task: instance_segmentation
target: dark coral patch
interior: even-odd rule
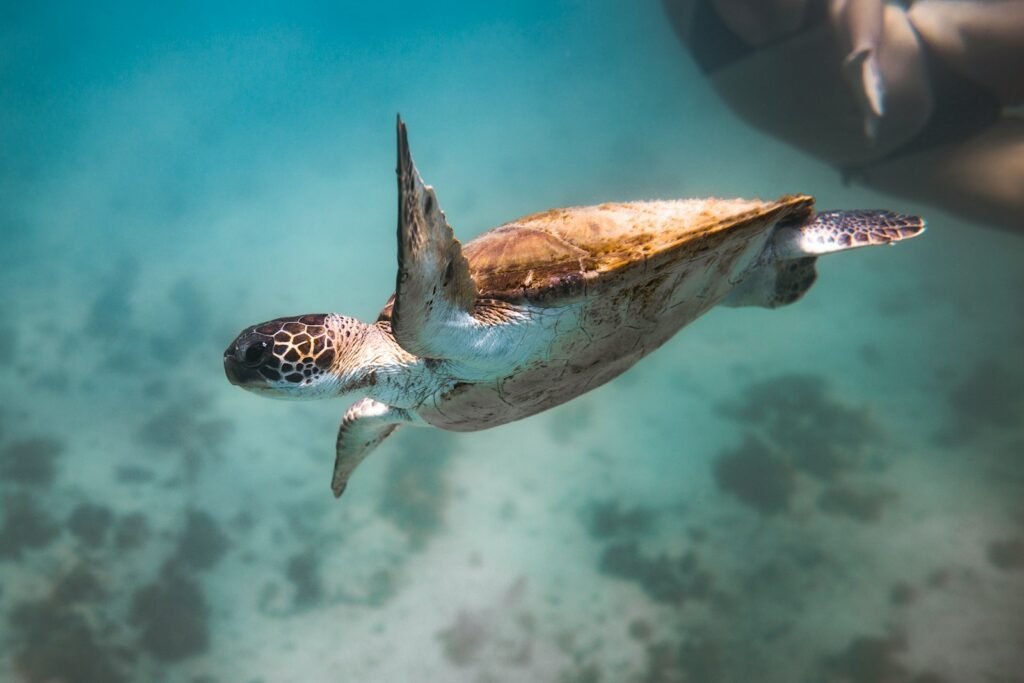
[[[131,513],[118,519],[114,529],[114,543],[118,550],[124,551],[135,549],[143,545],[150,535],[149,525],[145,517],[140,513]]]
[[[217,564],[227,549],[228,545],[228,539],[215,519],[205,511],[199,510],[189,510],[185,526],[180,539],[174,561],[192,569],[201,570],[209,569]]]
[[[770,515],[786,511],[795,488],[793,468],[756,437],[748,436],[745,442],[738,448],[719,457],[715,465],[714,473],[716,482],[722,490],[732,494],[742,502],[765,515]]]
[[[844,651],[828,658],[825,663],[828,673],[851,683],[884,683],[910,680],[909,672],[898,660],[898,655],[907,647],[902,640],[894,638],[858,637],[851,641]]]
[[[989,544],[987,553],[989,561],[998,568],[1004,570],[1024,570],[1024,539],[1010,539],[1012,540],[995,541]]]
[[[68,520],[68,527],[74,536],[91,547],[95,547],[103,544],[113,521],[113,514],[108,507],[92,503],[82,503],[75,507]]]
[[[58,600],[19,603],[11,612],[9,620],[14,632],[13,664],[24,680],[36,683],[46,681],[74,681],[78,683],[121,683],[126,680],[112,652],[100,642],[89,621],[69,605]]]
[[[906,606],[912,603],[917,595],[914,588],[907,584],[902,582],[898,582],[891,587],[889,595],[889,600],[890,604],[900,607]]]
[[[828,514],[846,516],[861,522],[875,522],[881,517],[885,503],[891,497],[885,493],[878,491],[861,491],[845,485],[834,485],[827,487],[818,500],[818,507]]]
[[[55,461],[63,449],[63,445],[54,439],[43,437],[26,439],[12,443],[0,451],[0,478],[6,481],[11,481],[33,486],[49,486],[53,482],[56,472]]]
[[[989,361],[983,361],[959,384],[949,393],[948,398],[952,419],[939,435],[940,440],[951,443],[960,443],[992,430],[1012,428],[1019,425],[1024,405],[1024,383],[1012,368]]]
[[[319,573],[318,558],[315,552],[311,549],[294,555],[289,558],[286,568],[286,577],[294,586],[293,603],[295,607],[301,609],[313,606],[323,598],[324,590]]]
[[[105,596],[105,592],[96,575],[85,566],[80,563],[57,581],[54,588],[54,598],[64,604],[97,600]]]
[[[947,678],[929,671],[912,671],[899,660],[907,648],[907,644],[903,638],[898,636],[880,637],[862,636],[853,639],[844,651],[829,657],[825,660],[825,680],[847,683],[946,683]]]
[[[141,629],[140,641],[144,649],[157,659],[164,661],[176,661],[203,653],[209,648],[209,607],[199,585],[196,581],[173,569],[166,568],[158,580],[138,590],[133,596],[130,621]]]
[[[718,681],[723,680],[724,660],[722,649],[717,642],[708,638],[694,638],[686,640],[680,644],[677,654],[677,662],[684,673],[686,681]]]
[[[4,499],[4,518],[3,525],[0,529],[0,558],[19,558],[24,550],[44,547],[57,538],[60,533],[60,529],[55,520],[28,495],[21,494]]]
[[[625,535],[642,535],[648,531],[652,525],[655,516],[651,510],[641,507],[635,507],[627,509],[622,508],[618,501],[610,500],[593,504],[589,516],[589,530],[592,537],[600,539],[605,539]]]
[[[836,400],[821,377],[796,374],[782,376],[750,385],[741,401],[723,406],[723,412],[756,432],[798,470],[821,480],[831,481],[861,462],[866,448],[880,436],[865,410],[851,407]]]
[[[679,604],[688,599],[706,599],[712,596],[713,576],[699,567],[696,555],[691,551],[679,557],[664,555],[649,558],[641,552],[636,541],[632,540],[613,544],[607,547],[601,559],[601,569],[603,573],[637,583],[654,601]]]

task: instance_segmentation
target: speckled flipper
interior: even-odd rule
[[[885,210],[860,210],[856,211],[828,211],[819,213],[804,225],[780,227],[773,239],[773,258],[780,260],[819,255],[858,247],[890,244],[920,235],[925,229],[925,221],[920,217],[899,214]]]
[[[392,331],[399,344],[410,353],[426,358],[447,358],[458,345],[449,343],[452,338],[465,333],[466,320],[476,299],[476,289],[460,245],[439,206],[433,188],[425,186],[411,158],[405,123],[399,118],[397,123],[398,153],[397,169],[399,194],[398,243],[398,272],[392,318]]]
[[[352,405],[345,413],[338,434],[336,444],[336,457],[331,486],[335,497],[340,497],[346,487],[351,474],[367,455],[394,431],[401,424],[417,423],[417,419],[409,411],[392,407],[369,398],[364,398]]]
[[[751,306],[774,308],[792,303],[800,299],[815,282],[817,275],[815,266],[818,255],[865,246],[890,244],[917,236],[925,230],[924,219],[883,210],[864,210],[860,211],[829,211],[819,213],[802,225],[783,225],[777,229],[765,251],[760,265],[750,270],[721,304],[734,307]]]

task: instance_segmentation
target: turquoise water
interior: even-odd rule
[[[1,312],[8,324],[0,340],[0,680],[81,682],[618,681],[1019,681],[1024,667],[1024,444],[1020,238],[966,223],[934,209],[842,184],[835,173],[745,126],[714,96],[672,33],[658,4],[601,2],[385,3],[355,9],[308,2],[286,12],[267,2],[212,11],[200,2],[146,10],[130,3],[5,7],[2,12],[0,127]],[[417,164],[463,240],[516,216],[551,207],[630,199],[811,193],[823,208],[885,207],[928,216],[930,232],[908,244],[822,258],[818,283],[803,301],[786,309],[715,309],[620,379],[567,405],[519,423],[472,434],[401,430],[362,465],[340,502],[328,490],[335,432],[346,402],[290,403],[264,400],[226,383],[221,352],[242,327],[277,316],[332,310],[371,321],[395,285],[394,113],[406,119]]]

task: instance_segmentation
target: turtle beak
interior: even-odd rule
[[[240,357],[241,353],[237,342],[233,342],[225,351],[223,360],[225,373],[228,380],[233,385],[247,388],[251,388],[254,385],[261,385],[265,383],[264,378],[255,370],[245,366]]]

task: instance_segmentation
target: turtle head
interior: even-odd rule
[[[244,330],[224,351],[224,366],[227,377],[231,383],[250,391],[279,398],[301,399],[333,396],[339,393],[341,379],[336,369],[339,355],[339,350],[352,335],[348,322],[359,324],[354,320],[331,314],[310,314],[302,316],[282,318],[252,326]]]

